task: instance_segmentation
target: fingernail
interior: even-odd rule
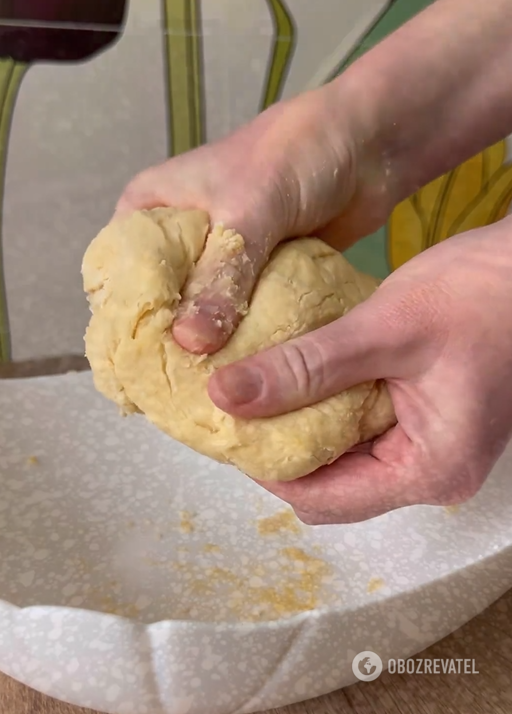
[[[261,376],[258,372],[246,367],[240,366],[229,366],[224,368],[215,374],[216,385],[228,402],[237,405],[249,404],[257,399],[261,393],[263,384]]]
[[[194,317],[184,317],[177,320],[174,324],[172,329],[172,333],[177,342],[186,350],[195,354],[208,354],[216,351],[223,345],[224,337],[221,327],[199,316]]]

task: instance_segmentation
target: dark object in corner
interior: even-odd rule
[[[44,62],[74,62],[86,60],[105,49],[121,35],[127,0],[0,0],[0,58],[10,58],[16,61],[25,63]]]

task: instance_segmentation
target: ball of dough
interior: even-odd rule
[[[247,313],[226,346],[211,357],[188,354],[173,339],[170,331],[189,272],[202,253],[207,238],[211,252],[219,243],[229,241],[234,251],[243,250],[242,237],[217,225],[209,235],[209,216],[203,211],[164,209],[137,212],[127,218],[113,221],[94,239],[84,255],[82,272],[92,314],[85,338],[87,354],[97,389],[119,406],[124,414],[139,412],[173,438],[220,462],[231,464],[253,478],[265,481],[288,481],[302,477],[331,462],[358,443],[380,435],[396,421],[386,385],[381,381],[362,384],[307,408],[275,417],[246,420],[228,415],[214,405],[207,394],[207,382],[217,368],[323,326],[339,317],[372,294],[378,282],[356,271],[337,251],[315,238],[296,239],[278,246],[274,251],[255,288]]]

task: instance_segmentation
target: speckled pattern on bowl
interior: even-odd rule
[[[405,509],[364,524],[319,528],[305,527],[278,501],[236,471],[209,461],[167,438],[141,417],[122,418],[93,388],[91,374],[87,373],[0,382],[0,670],[41,691],[72,703],[116,714],[216,714],[257,711],[320,695],[353,682],[352,659],[359,651],[372,650],[384,660],[410,656],[462,625],[512,586],[512,452],[509,448],[480,496],[458,510],[422,507]]]

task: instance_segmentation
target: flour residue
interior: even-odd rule
[[[195,528],[193,521],[193,514],[187,511],[182,510],[180,513],[180,529],[182,533],[186,534],[190,534],[194,532]]]
[[[170,569],[180,573],[182,593],[181,601],[188,604],[180,607],[179,618],[196,617],[210,609],[214,619],[222,620],[227,616],[242,621],[261,621],[277,619],[315,609],[325,603],[324,589],[325,579],[332,575],[332,568],[327,562],[297,547],[280,548],[275,560],[257,560],[242,567],[202,566],[194,562],[173,563]]]
[[[457,514],[460,510],[460,505],[455,504],[455,505],[448,506],[444,507],[444,511],[449,515],[453,515]]]
[[[274,535],[285,532],[300,535],[302,531],[301,530],[300,523],[292,510],[286,509],[287,510],[282,510],[270,516],[258,519],[257,523],[258,533],[263,536]]]
[[[367,593],[370,594],[376,592],[386,585],[383,579],[379,577],[372,577],[369,581],[367,585]]]
[[[145,519],[127,521],[124,532],[120,538],[112,573],[117,581],[99,587],[92,567],[90,574],[95,585],[70,594],[69,605],[82,606],[147,622],[165,619],[210,622],[264,622],[291,616],[332,604],[338,599],[330,585],[335,575],[330,564],[322,558],[321,548],[306,541],[300,523],[291,509],[285,509],[253,521],[253,533],[242,531],[240,543],[234,530],[232,536],[217,543],[212,530],[202,543],[198,535],[204,531],[203,514],[177,509],[168,523]],[[72,570],[85,572],[84,564],[77,564]]]

